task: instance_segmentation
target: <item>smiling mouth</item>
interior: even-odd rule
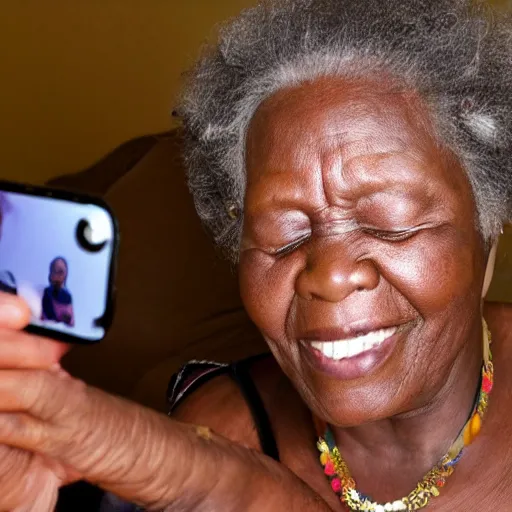
[[[398,326],[385,328],[369,332],[365,334],[351,338],[346,338],[342,340],[322,341],[311,341],[310,345],[325,357],[332,360],[340,360],[355,357],[378,347],[397,332]]]

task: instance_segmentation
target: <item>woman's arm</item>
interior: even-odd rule
[[[41,512],[50,512],[53,508],[58,487],[79,480],[85,479],[129,501],[137,503],[149,509],[185,511],[218,510],[222,512],[252,510],[281,510],[285,505],[293,510],[324,511],[329,509],[315,493],[283,466],[261,454],[213,434],[210,430],[180,422],[124,399],[91,387],[71,377],[55,364],[68,348],[63,344],[28,334],[23,331],[30,318],[30,310],[19,297],[0,293],[0,453],[0,510],[37,510]]]
[[[159,478],[154,481],[155,486],[153,496],[159,496],[162,492],[162,498],[150,504],[151,509],[165,508],[166,512],[178,510],[237,512],[242,511],[283,511],[287,507],[295,511],[325,511],[330,510],[320,498],[296,476],[284,466],[254,450],[246,448],[217,435],[206,427],[195,426],[170,420],[163,416],[155,416],[151,421],[155,420],[159,424],[148,428],[153,432],[161,431],[160,437],[165,438],[166,458],[161,464],[167,470],[159,472]],[[174,459],[171,464],[165,462],[169,459]]]
[[[290,506],[292,510],[327,511],[328,507],[316,494],[286,468],[261,454],[228,441],[205,428],[184,424],[128,401],[89,387],[65,374],[30,370],[0,371],[0,442],[35,453],[54,461],[58,467],[67,469],[78,478],[85,479],[125,499],[152,510],[181,511],[218,510],[224,512],[279,510]]]

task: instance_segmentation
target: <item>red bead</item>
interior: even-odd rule
[[[443,487],[445,485],[445,481],[440,479],[439,478],[436,482],[436,485],[439,487]]]
[[[329,476],[331,476],[335,474],[336,473],[335,468],[333,463],[329,459],[325,465],[324,469],[324,473]]]
[[[335,493],[339,493],[342,489],[342,484],[340,479],[338,478],[334,478],[331,482],[331,486],[333,490]]]
[[[493,385],[493,383],[491,379],[486,375],[483,377],[482,386],[482,390],[487,394],[491,392]]]

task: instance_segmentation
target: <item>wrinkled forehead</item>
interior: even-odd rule
[[[347,158],[367,152],[377,153],[405,149],[415,149],[419,146],[426,150],[432,150],[437,144],[428,110],[418,95],[383,80],[345,80],[328,78],[280,90],[260,105],[250,124],[247,139],[247,152],[249,163],[256,153],[261,166],[263,158],[279,158],[279,153],[293,149],[299,159],[302,149],[309,152],[312,146],[317,146],[317,151],[334,147],[346,153]]]
[[[447,152],[436,137],[428,108],[416,93],[384,80],[345,80],[328,78],[279,91],[260,105],[252,120],[248,130],[246,159],[248,192],[263,181],[278,183],[284,175],[307,173],[317,170],[321,172],[330,166],[341,172],[356,168],[359,179],[366,173],[384,184],[393,179],[421,180],[427,172],[429,180],[438,179],[451,187],[459,188],[461,179],[465,182],[467,176],[445,171],[447,166],[452,166],[454,158],[447,158]],[[390,171],[378,175],[379,166]],[[403,175],[401,168],[414,171]]]

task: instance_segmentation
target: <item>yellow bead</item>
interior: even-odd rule
[[[479,414],[475,413],[469,422],[465,427],[463,436],[464,438],[464,445],[467,446],[472,443],[475,437],[479,434],[481,427],[482,422]]]
[[[325,452],[320,455],[320,461],[323,467],[327,463],[329,459],[329,455]]]
[[[474,438],[479,434],[481,427],[482,422],[481,419],[480,415],[476,412],[471,420],[470,425],[472,438]]]

